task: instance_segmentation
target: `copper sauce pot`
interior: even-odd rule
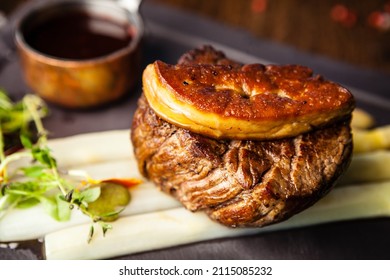
[[[68,108],[88,108],[103,105],[117,100],[128,93],[134,86],[140,76],[141,52],[140,44],[143,33],[143,23],[138,11],[138,0],[132,2],[133,7],[125,6],[121,2],[109,0],[65,0],[60,1],[51,1],[37,7],[28,12],[19,23],[16,31],[15,38],[26,83],[38,95],[50,102]],[[63,20],[61,29],[69,28],[70,32],[78,32],[79,29],[71,26],[78,20],[82,22],[83,15],[101,22],[91,24],[95,30],[108,29],[106,34],[111,35],[116,32],[103,25],[104,21],[122,26],[129,37],[127,42],[122,46],[101,54],[93,54],[83,57],[77,54],[83,47],[71,45],[72,36],[61,43],[62,37],[55,39],[57,45],[51,46],[53,53],[46,51],[45,47],[49,46],[53,39],[48,34],[38,35],[40,29],[48,27],[55,28],[59,18]],[[106,42],[104,38],[100,38],[101,42],[93,41],[91,50],[95,50]],[[75,52],[75,57],[55,53],[59,47],[70,53]],[[70,20],[64,17],[73,13],[77,15]],[[34,43],[41,35],[41,47]],[[65,36],[65,32],[58,30],[58,36]],[[79,34],[81,39],[90,38]]]

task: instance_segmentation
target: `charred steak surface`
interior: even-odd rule
[[[231,140],[218,140],[197,134],[171,124],[159,118],[149,105],[143,94],[139,100],[132,124],[131,137],[140,172],[147,178],[153,181],[161,190],[174,196],[190,211],[204,211],[213,219],[225,225],[233,227],[252,226],[263,226],[284,220],[312,205],[328,192],[348,165],[351,157],[352,147],[349,117],[328,126],[295,137],[269,141]],[[226,58],[224,54],[209,47],[186,53],[178,63],[197,63],[224,64],[239,68],[240,64]]]

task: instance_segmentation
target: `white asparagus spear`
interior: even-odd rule
[[[390,181],[380,183],[337,188],[312,207],[284,222],[263,228],[237,229],[228,228],[210,220],[204,213],[192,213],[182,208],[168,210],[126,217],[120,219],[113,223],[113,229],[104,237],[98,232],[89,245],[83,237],[89,229],[89,225],[82,225],[69,228],[46,235],[45,240],[45,254],[47,259],[104,259],[126,254],[130,254],[219,238],[256,234],[263,232],[300,227],[335,221],[390,215]]]
[[[67,170],[70,168],[74,169],[78,167],[92,165],[96,163],[104,163],[127,159],[128,160],[133,160],[134,158],[132,145],[130,139],[130,130],[114,130],[110,131],[98,132],[82,134],[56,139],[50,139],[48,142],[48,146],[57,160],[60,168]],[[31,157],[26,157],[10,164],[10,171],[23,166],[28,166],[31,162]]]
[[[354,152],[355,154],[360,153],[373,151],[383,149],[390,149],[390,125],[386,125],[367,130],[355,129],[353,131]]]
[[[41,238],[48,233],[68,227],[84,223],[88,223],[90,221],[88,217],[80,213],[77,209],[73,209],[71,219],[65,222],[58,222],[45,212],[41,204],[29,209],[14,209],[0,219],[0,242],[17,241]],[[131,202],[120,215],[125,216],[173,208],[179,206],[179,202],[173,198],[161,192],[150,181],[146,181],[140,185],[131,189]],[[140,176],[134,160],[120,160],[115,162],[109,162],[90,164],[83,166],[72,166],[75,168],[84,170],[95,179],[105,179],[114,177],[119,178],[133,177],[140,178]]]
[[[41,238],[46,234],[66,228],[85,223],[90,224],[91,220],[76,209],[72,209],[72,215],[70,220],[61,222],[55,220],[45,212],[42,206],[38,205],[29,209],[15,209],[0,219],[0,242],[4,242],[28,240]],[[179,202],[173,198],[159,191],[155,186],[148,182],[136,187],[131,191],[132,199],[130,203],[119,216],[126,216],[174,208],[179,206]],[[83,236],[89,232],[87,230]]]
[[[0,220],[0,242],[6,242],[28,240],[41,238],[47,234],[55,231],[85,223],[90,224],[91,220],[76,209],[72,209],[72,216],[70,220],[61,222],[55,220],[49,215],[45,211],[42,206],[38,205],[27,210],[23,209],[14,209]],[[130,203],[120,215],[120,217],[174,208],[179,206],[179,202],[171,197],[159,191],[155,186],[148,182],[133,189],[131,193],[133,199]],[[82,236],[88,233],[87,230]]]
[[[114,131],[109,131],[77,135],[63,138],[50,140],[48,144],[58,161],[61,168],[85,171],[93,178],[98,180],[112,178],[131,178],[129,177],[141,178],[136,162],[133,156],[129,130],[118,130]],[[70,220],[66,222],[59,222],[55,220],[47,214],[41,204],[29,209],[13,209],[0,219],[0,242],[17,241],[41,238],[47,233],[71,226],[89,222],[89,218],[74,209]],[[131,190],[132,200],[121,214],[121,216],[130,215],[173,208],[179,206],[179,203],[174,199],[160,192],[153,184],[146,182]],[[30,158],[24,158],[10,166],[10,171],[21,166],[25,166],[29,164]]]
[[[130,130],[114,130],[112,131],[108,131],[82,134],[56,139],[51,139],[48,141],[48,145],[53,152],[54,156],[59,162],[62,167],[66,168],[69,166],[79,165],[110,161],[127,158],[134,158],[130,138]]]
[[[352,116],[351,127],[357,129],[368,129],[372,127],[375,123],[375,120],[373,116],[366,111],[360,108],[355,108],[353,112],[352,111]]]
[[[367,182],[374,182],[379,181],[390,180],[390,150],[379,150],[371,152],[364,153],[354,154],[350,165],[343,176],[340,179],[339,184],[345,185],[349,184]]]

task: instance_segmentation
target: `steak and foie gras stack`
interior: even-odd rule
[[[205,211],[210,218],[230,227],[258,227],[282,221],[307,208],[329,192],[349,164],[352,153],[352,141],[350,125],[351,115],[355,105],[354,98],[348,90],[313,73],[308,67],[293,65],[280,66],[255,64],[244,65],[228,59],[222,52],[208,46],[187,52],[181,57],[177,65],[171,65],[158,61],[148,65],[143,74],[143,94],[140,98],[132,123],[131,138],[139,169],[143,176],[151,180],[163,191],[175,197],[190,211]]]

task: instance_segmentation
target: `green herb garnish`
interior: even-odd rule
[[[48,133],[43,126],[42,118],[46,116],[48,111],[44,102],[37,96],[28,94],[20,102],[14,103],[10,100],[4,91],[0,91],[0,218],[13,208],[28,208],[40,203],[53,218],[59,221],[65,221],[70,219],[72,209],[76,209],[90,217],[92,223],[88,237],[88,241],[92,239],[95,231],[94,224],[100,225],[103,235],[112,227],[107,222],[117,218],[121,210],[117,210],[118,206],[125,206],[130,200],[129,194],[123,198],[123,188],[128,193],[126,186],[120,186],[111,190],[118,189],[119,192],[109,195],[102,195],[102,187],[106,187],[82,172],[78,172],[85,175],[82,181],[79,176],[72,176],[68,173],[58,170],[57,162],[47,144]],[[13,145],[19,145],[24,148],[8,154],[8,151]],[[108,198],[108,207],[101,207]],[[16,162],[18,168],[10,168]],[[116,203],[115,197],[120,198]]]

